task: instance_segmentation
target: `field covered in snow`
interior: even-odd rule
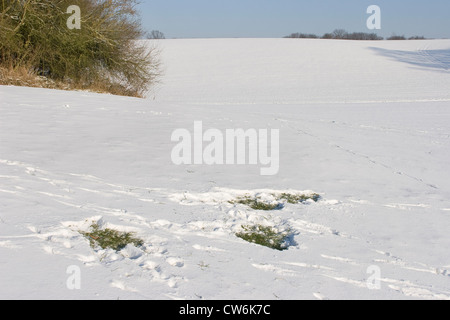
[[[450,40],[396,41],[354,41],[271,39],[195,39],[159,41],[165,73],[161,83],[144,100],[91,93],[0,86],[0,299],[282,299],[450,299]],[[279,169],[276,175],[261,175],[262,164],[208,164],[175,165],[172,156],[176,143],[170,138],[178,128],[193,133],[197,122],[220,133],[230,129],[279,130]],[[129,245],[120,250],[93,248],[84,233],[91,225],[134,233],[144,243],[139,246]],[[236,236],[244,226],[257,224],[289,232],[288,250],[279,251],[245,241]],[[245,196],[275,201],[275,194],[290,193],[320,194],[319,202],[309,200],[295,204],[282,202],[274,211],[256,210],[235,200]]]

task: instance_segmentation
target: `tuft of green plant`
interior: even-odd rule
[[[101,229],[99,225],[95,223],[91,226],[91,232],[79,232],[89,239],[91,247],[96,249],[97,245],[103,249],[112,249],[116,251],[119,251],[126,247],[128,244],[132,244],[137,247],[141,246],[144,244],[143,240],[136,238],[133,233],[127,232],[121,232],[117,230],[107,228]]]
[[[277,231],[274,227],[259,225],[242,225],[243,232],[236,233],[236,236],[248,242],[253,243],[273,249],[281,251],[286,250],[289,246],[288,238],[289,238],[291,232],[290,230],[282,232]]]
[[[261,197],[256,196],[254,197],[248,195],[240,197],[235,200],[228,202],[234,204],[241,204],[246,205],[251,208],[255,210],[263,210],[267,211],[276,210],[282,209],[284,205],[283,200],[291,204],[303,203],[309,200],[313,200],[314,202],[318,202],[321,197],[318,193],[306,194],[300,194],[284,193],[279,194],[272,194],[274,201],[269,203],[262,200]]]
[[[262,201],[259,197],[255,197],[246,196],[238,198],[234,201],[230,201],[231,204],[237,204],[235,203],[246,205],[255,210],[263,210],[268,211],[280,209],[282,208],[282,204],[278,203],[269,203]]]
[[[308,200],[314,200],[312,201],[317,202],[319,201],[321,197],[320,195],[316,193],[308,194],[299,194],[283,193],[279,195],[273,195],[277,198],[286,200],[288,203],[292,204],[296,204],[305,202]]]

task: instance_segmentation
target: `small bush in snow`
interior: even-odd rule
[[[289,247],[289,243],[288,239],[290,236],[290,230],[281,232],[272,227],[260,225],[254,225],[252,226],[242,226],[243,231],[235,234],[236,236],[248,242],[268,247],[280,251],[285,250]]]
[[[91,232],[79,232],[89,239],[91,247],[96,249],[97,245],[103,249],[112,249],[116,251],[119,251],[126,247],[128,244],[132,244],[137,247],[141,246],[145,243],[141,239],[135,238],[132,233],[128,232],[122,232],[112,229],[106,228],[102,230],[98,224],[93,224],[91,227]]]
[[[240,197],[233,201],[228,201],[232,204],[242,204],[247,206],[255,210],[265,210],[263,211],[279,210],[283,208],[286,202],[291,204],[295,204],[304,203],[310,200],[317,202],[321,199],[320,195],[316,193],[308,194],[282,193],[280,194],[272,194],[267,197],[264,200],[261,195],[257,195],[253,196],[248,195]]]
[[[303,203],[309,200],[313,200],[314,202],[318,202],[321,198],[319,194],[315,193],[309,194],[299,194],[283,193],[279,195],[278,194],[277,198],[286,200],[288,203],[293,204]]]
[[[282,207],[282,203],[276,202],[270,202],[264,201],[259,197],[244,196],[234,201],[230,201],[230,203],[234,204],[236,203],[246,205],[255,210],[263,210],[267,211],[281,209]]]

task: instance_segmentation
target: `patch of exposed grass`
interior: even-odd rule
[[[241,197],[234,201],[230,201],[230,203],[235,204],[237,203],[240,204],[246,205],[255,210],[263,210],[268,211],[280,209],[282,208],[282,204],[278,203],[270,203],[264,202],[261,198],[257,197],[243,196],[245,197]]]
[[[288,239],[290,235],[290,230],[281,232],[272,227],[260,225],[242,225],[243,232],[236,233],[236,236],[248,242],[253,243],[273,249],[281,251],[286,250],[289,246]]]
[[[288,203],[293,204],[303,203],[309,200],[314,200],[312,201],[317,202],[319,201],[321,197],[320,195],[316,193],[308,194],[296,194],[286,193],[282,193],[279,195],[273,195],[278,199],[283,199],[287,201]]]
[[[318,193],[306,194],[282,193],[280,194],[271,194],[274,200],[270,201],[265,201],[259,196],[252,196],[248,195],[240,197],[235,200],[228,202],[234,204],[242,204],[247,206],[255,210],[262,210],[267,211],[283,209],[285,202],[292,204],[304,203],[310,200],[317,202],[322,198]]]
[[[144,244],[143,240],[136,238],[133,233],[129,232],[121,232],[117,230],[106,228],[102,230],[98,224],[95,223],[91,225],[91,232],[79,232],[89,239],[91,247],[96,249],[97,245],[103,249],[112,249],[116,251],[119,251],[126,247],[128,244],[132,244],[137,247],[141,246]]]

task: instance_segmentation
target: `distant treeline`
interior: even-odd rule
[[[371,33],[357,32],[350,33],[345,30],[341,29],[337,29],[330,33],[325,33],[322,37],[315,34],[297,33],[293,33],[290,35],[283,38],[293,38],[314,39],[332,39],[355,40],[384,40],[384,38],[379,36],[375,33]],[[388,40],[422,40],[426,38],[422,36],[415,36],[407,38],[404,35],[400,36],[394,35],[385,39]]]

